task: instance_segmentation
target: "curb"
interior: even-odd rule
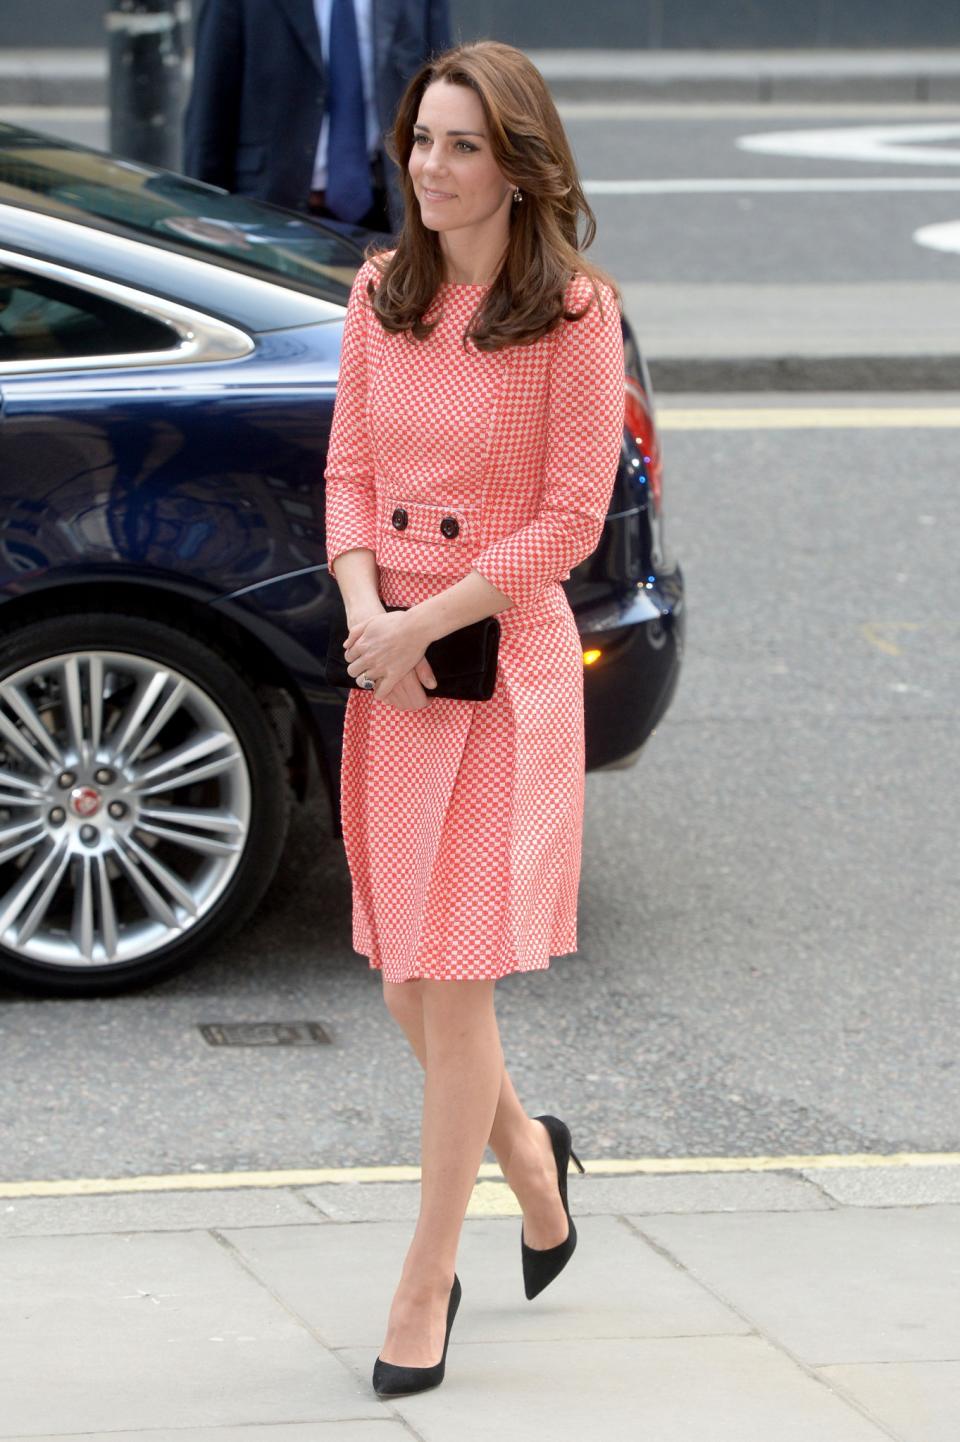
[[[108,59],[106,51],[92,50],[71,51],[7,50],[0,52],[0,106],[102,106],[107,103],[108,87]]]
[[[790,102],[960,103],[960,51],[753,51],[731,52],[673,51],[533,50],[527,53],[544,75],[556,100],[609,102]],[[8,50],[0,54],[0,105],[105,105],[108,74],[106,49],[68,50]],[[184,77],[189,84],[191,66],[188,58]]]
[[[960,354],[955,355],[859,356],[694,357],[646,358],[654,394],[681,392],[802,391],[831,391],[942,392],[960,390]]]
[[[419,1166],[381,1166],[289,1171],[159,1175],[0,1183],[0,1237],[189,1230],[230,1227],[415,1221],[420,1205]],[[811,1155],[709,1158],[586,1159],[587,1174],[570,1177],[570,1199],[579,1217],[728,1213],[804,1213],[856,1208],[942,1207],[960,1205],[960,1154],[895,1153],[887,1155]],[[482,1165],[466,1210],[465,1221],[509,1221],[523,1215],[515,1197],[495,1165]]]
[[[960,102],[960,50],[880,51],[796,50],[766,51],[529,51],[557,99],[657,102],[697,101],[762,103],[795,101]]]

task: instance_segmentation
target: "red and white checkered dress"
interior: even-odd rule
[[[549,967],[549,957],[576,951],[584,787],[583,662],[578,629],[560,581],[598,546],[610,501],[623,438],[625,383],[620,313],[613,292],[604,285],[602,319],[587,277],[575,275],[566,291],[568,311],[593,301],[588,317],[561,326],[535,343],[485,354],[461,336],[486,286],[443,284],[425,318],[443,317],[427,342],[385,331],[368,305],[366,283],[379,273],[365,261],[353,285],[344,326],[338,387],[326,465],[326,546],[329,566],[347,549],[367,546],[376,553],[383,603],[410,606],[450,586],[474,568],[513,600],[498,616],[502,634],[494,697],[480,703],[434,696],[420,710],[402,710],[362,689],[349,690],[344,723],[341,786],[342,831],[353,888],[353,947],[391,982],[419,978],[480,980]],[[397,506],[408,512],[403,530],[391,522]],[[452,537],[439,528],[449,515],[459,522]]]

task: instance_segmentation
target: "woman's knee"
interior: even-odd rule
[[[495,979],[475,980],[439,980],[424,978],[421,982],[421,993],[424,1017],[427,1022],[434,1021],[439,1025],[470,1025],[473,1021],[489,1018],[494,1012]]]
[[[399,1022],[416,1015],[422,1011],[421,979],[416,978],[400,983],[393,983],[384,979],[383,984],[384,1001],[391,1015]]]

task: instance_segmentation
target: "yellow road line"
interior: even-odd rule
[[[895,640],[896,635],[912,635],[918,633],[952,632],[960,629],[960,620],[944,618],[934,618],[923,622],[884,620],[862,622],[859,628],[862,634],[869,643],[885,654],[893,656],[900,656],[904,654],[904,648]]]
[[[659,430],[726,430],[836,428],[903,429],[960,428],[960,407],[831,407],[671,408],[658,402],[656,406],[656,422]]]
[[[330,1184],[419,1181],[420,1168],[411,1164],[274,1171],[213,1172],[105,1178],[85,1178],[0,1182],[0,1198],[137,1193],[167,1191],[204,1191],[239,1188],[295,1187]],[[960,1153],[896,1153],[892,1154],[867,1154],[644,1158],[630,1159],[600,1158],[583,1162],[589,1174],[611,1176],[773,1171],[824,1168],[852,1168],[960,1166]],[[498,1164],[485,1163],[479,1168],[478,1177],[503,1182]]]

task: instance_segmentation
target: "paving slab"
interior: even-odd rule
[[[374,1419],[361,1420],[345,1418],[298,1423],[284,1423],[246,1426],[165,1428],[130,1431],[111,1431],[79,1434],[33,1434],[10,1437],[0,1431],[0,1442],[68,1442],[74,1437],[80,1442],[395,1442],[410,1442],[410,1429],[402,1420],[384,1416]]]
[[[694,1280],[665,1259],[622,1220],[611,1216],[578,1220],[577,1266],[572,1264],[532,1303],[525,1298],[522,1281],[519,1221],[512,1219],[465,1221],[457,1267],[464,1298],[456,1322],[458,1337],[466,1341],[514,1342],[600,1336],[659,1336],[745,1332],[750,1327]],[[374,1357],[382,1343],[389,1306],[413,1230],[412,1223],[382,1222],[315,1228],[308,1233],[295,1227],[228,1230],[223,1234],[269,1291],[309,1324],[315,1334],[332,1348],[361,1347]]]
[[[822,1367],[817,1371],[829,1384],[857,1401],[890,1428],[902,1442],[956,1442],[960,1417],[960,1362],[911,1362]]]
[[[13,1236],[136,1231],[175,1231],[230,1226],[242,1227],[325,1220],[295,1188],[254,1188],[105,1195],[0,1199],[0,1237]]]
[[[891,1209],[849,1208],[822,1212],[644,1217],[632,1219],[639,1231],[665,1248],[677,1263],[757,1328],[811,1366],[845,1363],[960,1360],[960,1209],[948,1206]]]
[[[960,311],[960,282],[886,282],[799,284],[715,282],[689,283],[625,283],[622,287],[625,308],[646,357],[655,391],[755,390],[956,390],[960,385],[960,340],[954,318]]]
[[[0,1395],[5,1436],[130,1431],[203,1426],[222,1427],[254,1423],[377,1417],[379,1400],[240,1264],[232,1251],[206,1232],[152,1233],[102,1236],[5,1239],[0,1245]]]
[[[803,1176],[816,1185],[837,1202],[850,1206],[909,1206],[960,1203],[960,1166],[934,1166],[872,1169],[850,1168],[812,1168],[803,1172]]]
[[[814,1179],[771,1173],[695,1174],[674,1176],[642,1175],[621,1177],[579,1173],[572,1171],[567,1180],[570,1205],[576,1216],[612,1215],[639,1212],[701,1212],[752,1209],[764,1210],[825,1209],[833,1204]],[[404,1183],[339,1183],[303,1188],[303,1193],[323,1214],[336,1221],[416,1220],[419,1207],[418,1190]],[[506,1183],[486,1182],[477,1184],[467,1215],[491,1214],[520,1216],[520,1208]]]
[[[794,1364],[784,1353],[757,1336],[625,1339],[617,1336],[578,1341],[469,1343],[458,1331],[461,1318],[457,1313],[442,1387],[413,1397],[392,1399],[393,1406],[423,1442],[476,1442],[494,1437],[499,1442],[526,1442],[545,1436],[552,1442],[584,1442],[585,1438],[614,1442],[772,1442],[889,1442],[890,1434],[866,1417],[860,1408]],[[345,1355],[359,1371],[369,1368],[368,1353],[349,1351]]]
[[[951,357],[960,353],[956,321],[960,308],[960,282],[891,281],[887,282],[782,284],[773,282],[625,283],[622,287],[626,309],[650,360],[695,354],[706,359],[725,355],[775,356],[784,354],[789,339],[789,355],[802,356],[884,355],[906,357],[922,353]]]

